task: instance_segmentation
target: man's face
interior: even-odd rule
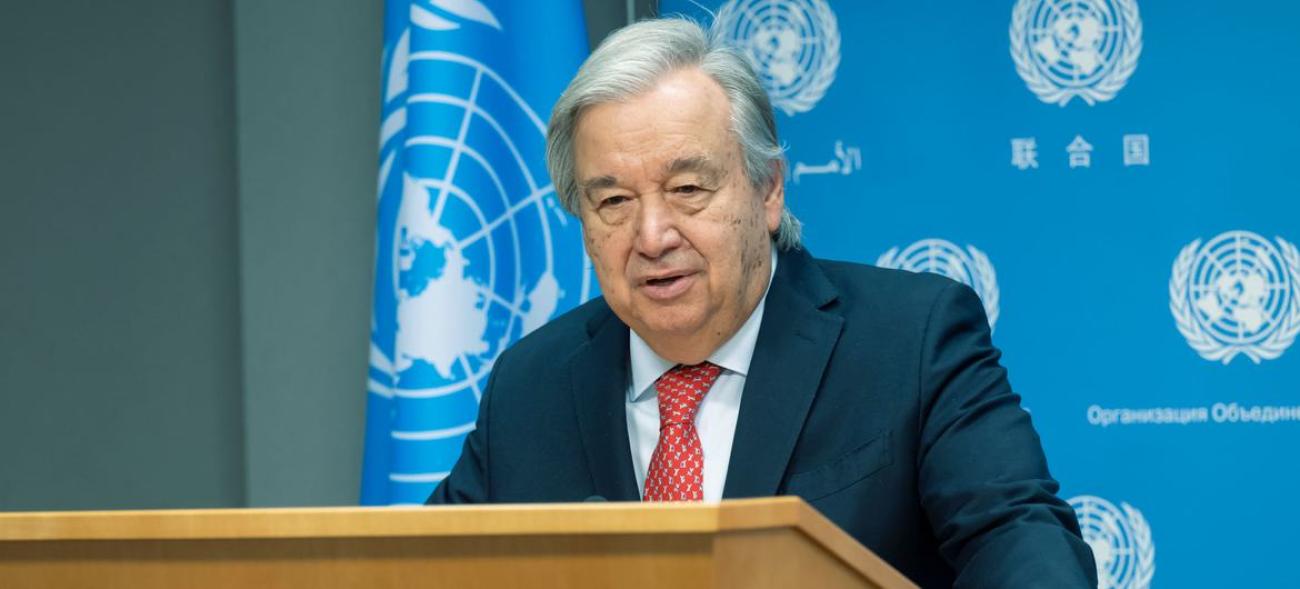
[[[783,204],[783,186],[779,173],[771,185],[756,191],[745,174],[740,149],[731,132],[729,103],[721,87],[703,72],[691,67],[668,74],[647,92],[627,100],[590,106],[580,117],[574,136],[575,171],[580,193],[580,212],[587,251],[594,263],[603,294],[614,312],[667,360],[685,363],[702,362],[743,324],[763,294],[770,271],[771,234],[777,229]]]

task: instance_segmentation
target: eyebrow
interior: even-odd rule
[[[585,180],[581,184],[582,193],[589,196],[592,191],[618,186],[618,181],[614,176],[606,175]]]
[[[681,173],[696,173],[701,175],[705,183],[717,183],[724,175],[724,171],[709,158],[703,155],[675,159],[665,166],[665,175],[669,176]],[[594,191],[618,186],[619,182],[616,177],[609,175],[604,175],[585,180],[579,184],[583,195],[589,195]]]

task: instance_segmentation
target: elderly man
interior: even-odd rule
[[[799,224],[785,208],[784,163],[768,98],[745,59],[691,21],[660,20],[637,23],[615,33],[592,54],[555,106],[548,132],[548,166],[562,201],[578,217],[604,295],[539,329],[500,356],[483,395],[478,423],[452,473],[434,490],[429,503],[578,501],[595,495],[611,500],[704,500],[798,494],[913,580],[924,586],[1033,587],[1095,587],[1094,564],[1069,507],[1057,498],[1037,434],[1009,386],[976,294],[945,278],[814,259],[800,247]]]

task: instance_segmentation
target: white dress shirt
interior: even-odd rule
[[[701,403],[695,417],[696,429],[700,437],[704,457],[703,474],[703,496],[705,501],[721,501],[727,473],[742,394],[761,324],[767,293],[767,289],[750,316],[735,334],[709,357],[708,361],[720,366],[723,370]],[[625,406],[632,459],[638,490],[643,494],[648,467],[654,450],[658,443],[660,421],[655,381],[676,364],[658,356],[635,331],[630,331],[631,382],[628,389]],[[775,272],[777,257],[773,248],[768,287]]]

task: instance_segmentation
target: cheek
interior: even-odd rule
[[[588,220],[583,222],[583,232],[584,244],[590,257],[594,260],[607,258],[612,236],[611,232],[600,224],[598,220],[594,221]]]
[[[694,231],[684,232],[694,248],[705,260],[710,270],[711,284],[720,291],[725,291],[744,280],[746,273],[754,267],[755,236],[762,231],[755,226],[763,222],[743,213],[734,213],[719,216],[695,227]]]
[[[584,228],[584,241],[587,253],[592,261],[598,276],[603,283],[601,288],[607,288],[618,283],[615,278],[621,274],[626,258],[626,248],[621,246],[618,235],[613,232],[597,229],[590,229]]]
[[[733,245],[742,285],[748,284],[750,275],[760,270],[764,259],[768,254],[770,235],[767,229],[767,217],[765,208],[756,203],[752,209],[745,211],[735,218],[731,226],[733,230]]]

